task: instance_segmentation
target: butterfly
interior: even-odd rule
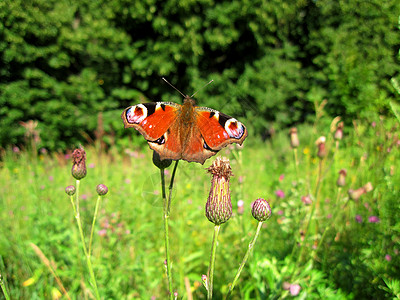
[[[121,115],[125,128],[134,128],[139,131],[147,141],[150,148],[157,152],[162,160],[168,159],[175,160],[183,159],[189,162],[196,162],[203,164],[209,158],[214,155],[225,146],[234,143],[242,144],[248,134],[246,127],[240,122],[234,118],[207,107],[199,107],[195,105],[195,101],[190,96],[185,96],[183,105],[171,102],[158,102],[138,104],[125,109]]]

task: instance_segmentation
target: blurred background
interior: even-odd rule
[[[183,93],[191,95],[213,78],[213,83],[196,94],[197,105],[215,108],[239,119],[247,125],[251,135],[264,140],[274,130],[313,120],[316,106],[326,98],[325,112],[332,117],[340,115],[347,124],[353,119],[391,114],[397,106],[400,75],[399,50],[400,33],[398,20],[400,8],[400,1],[357,1],[305,0],[279,1],[148,0],[140,1],[112,0],[102,1],[80,0],[2,0],[0,4],[0,147],[5,148],[14,145],[25,147],[27,140],[34,140],[34,148],[61,151],[99,138],[104,147],[128,143],[120,116],[123,109],[127,106],[146,101],[172,101],[181,103],[182,97],[160,79],[164,76]]]

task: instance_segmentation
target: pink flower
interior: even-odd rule
[[[387,261],[391,261],[392,258],[391,255],[387,254],[386,253],[385,258]]]
[[[279,176],[279,181],[283,181],[283,180],[285,176],[286,175],[282,174]]]
[[[362,223],[362,217],[360,215],[356,215],[355,218],[356,222],[361,223]]]
[[[376,223],[380,222],[380,221],[379,217],[375,216],[370,216],[368,219],[369,222],[372,223]]]
[[[106,229],[102,229],[98,231],[98,235],[102,237],[106,236],[107,234],[107,230]]]
[[[298,284],[291,284],[289,288],[290,294],[293,296],[297,296],[299,293],[301,289],[300,285]]]
[[[93,163],[91,163],[87,166],[92,169],[95,168],[95,164]]]
[[[281,190],[277,190],[275,193],[278,198],[284,198],[285,196],[284,192]]]
[[[301,200],[305,205],[309,205],[312,204],[312,201],[310,196],[308,195],[304,196],[303,197],[302,195]]]

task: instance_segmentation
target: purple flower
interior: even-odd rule
[[[356,215],[355,218],[356,222],[361,223],[362,223],[362,217],[360,215]]]
[[[285,196],[284,192],[281,190],[277,190],[275,193],[278,198],[284,198]]]
[[[293,296],[297,296],[299,293],[301,289],[300,285],[298,284],[291,284],[289,288],[290,294]]]
[[[380,221],[379,217],[375,216],[370,216],[368,219],[369,222],[372,223],[376,223],[380,222]]]

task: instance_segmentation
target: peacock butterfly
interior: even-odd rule
[[[150,148],[157,152],[162,160],[168,159],[177,160],[181,159],[191,162],[197,162],[203,164],[205,160],[216,154],[219,150],[228,145],[233,143],[237,143],[241,145],[247,136],[247,129],[243,124],[234,118],[207,107],[199,107],[195,105],[195,101],[190,96],[185,96],[183,105],[178,104],[171,102],[158,102],[138,104],[125,109],[121,116],[124,123],[124,127],[128,128],[132,127],[139,131],[147,141]]]

